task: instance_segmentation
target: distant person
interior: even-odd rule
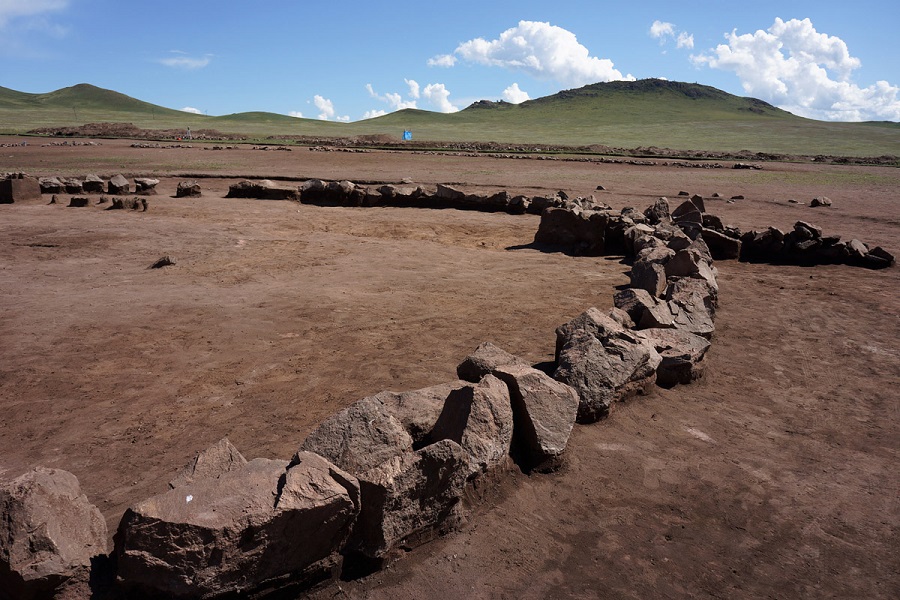
[[[190,128],[188,126],[187,131],[187,138],[188,140],[192,140],[192,136]]]

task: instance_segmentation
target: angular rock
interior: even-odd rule
[[[413,440],[400,421],[392,415],[380,399],[372,397],[360,400],[349,407],[331,416],[318,426],[301,444],[300,450],[313,452],[329,460],[337,466],[354,474],[359,474],[399,455],[412,450]]]
[[[578,422],[585,423],[596,421],[607,416],[613,403],[645,392],[653,384],[661,357],[650,344],[597,310],[593,308],[557,329],[557,368],[553,377],[571,386],[577,392],[579,399],[577,415]]]
[[[64,184],[56,177],[45,177],[39,179],[39,185],[41,194],[62,194],[65,190]]]
[[[608,215],[602,212],[585,212],[556,208],[549,208],[542,213],[539,227],[534,239],[535,243],[560,247],[566,251],[576,255],[599,256],[606,252],[605,238]]]
[[[895,259],[894,255],[885,250],[882,247],[878,246],[871,249],[867,255],[868,256],[873,256],[879,259],[885,263],[884,266],[890,266],[895,263]]]
[[[691,196],[690,200],[692,204],[696,207],[696,209],[702,213],[705,213],[705,206],[703,198],[701,195],[696,194]],[[713,197],[718,198],[722,195],[718,193],[713,193]]]
[[[811,207],[818,207],[820,206],[829,207],[832,205],[832,201],[828,197],[822,196],[813,198],[809,205]]]
[[[801,235],[801,239],[807,240],[810,239],[818,239],[822,238],[823,234],[822,228],[804,221],[797,221],[793,227],[794,231]]]
[[[202,478],[141,502],[126,510],[115,538],[119,583],[126,590],[178,598],[198,598],[251,592],[261,587],[328,577],[338,561],[338,552],[348,537],[360,507],[359,485],[355,478],[319,457],[309,453],[298,453],[290,465],[285,461],[255,459],[216,478]]]
[[[104,183],[103,179],[96,175],[88,174],[82,184],[83,192],[91,194],[100,194],[104,193]]]
[[[82,181],[75,178],[67,178],[63,180],[65,193],[70,194],[79,194],[84,193]]]
[[[703,227],[707,229],[711,229],[715,230],[719,232],[724,232],[725,228],[723,223],[719,217],[715,215],[707,213],[702,214],[702,223]]]
[[[650,247],[641,251],[632,266],[630,278],[632,287],[645,290],[653,296],[658,297],[664,293],[667,285],[666,264],[676,253],[665,247]]]
[[[484,342],[478,346],[473,353],[465,358],[457,367],[457,375],[462,380],[477,383],[485,376],[491,373],[498,367],[511,364],[529,366],[527,362],[520,358],[507,352],[490,342]]]
[[[156,187],[159,183],[159,179],[149,178],[135,178],[135,193],[143,195],[157,195]]]
[[[467,386],[448,396],[442,411],[429,436],[433,442],[448,439],[458,443],[467,453],[469,460],[468,478],[472,478],[504,464],[509,456],[514,428],[512,407],[508,387],[504,382],[489,373],[477,384]]]
[[[114,195],[124,195],[130,193],[130,185],[127,179],[119,173],[111,178],[107,184],[107,193]]]
[[[243,456],[230,442],[226,437],[212,446],[198,453],[169,484],[170,489],[188,484],[198,479],[209,478],[215,478],[223,474],[242,468],[248,462]]]
[[[624,238],[626,253],[627,256],[634,256],[640,251],[635,247],[638,240],[648,237],[652,238],[654,231],[653,227],[645,224],[635,224],[624,231]]]
[[[654,225],[658,223],[671,220],[670,209],[668,199],[664,197],[660,197],[655,201],[653,205],[644,210],[644,214],[647,219],[649,224]]]
[[[0,596],[6,594],[18,600],[51,597],[54,589],[77,573],[89,568],[93,557],[106,554],[107,532],[105,521],[99,511],[82,493],[77,478],[67,471],[37,467],[16,479],[0,484]]]
[[[665,299],[670,302],[676,300],[683,302],[693,302],[692,294],[698,294],[711,314],[714,314],[718,306],[718,286],[704,279],[686,277],[670,278],[666,292]]]
[[[674,328],[689,332],[711,340],[715,328],[713,320],[714,312],[707,307],[701,294],[695,292],[683,297],[667,302],[673,316]]]
[[[201,187],[198,181],[192,180],[186,180],[178,183],[175,196],[177,198],[189,197],[190,198],[202,197]]]
[[[693,239],[699,232],[702,227],[702,215],[701,210],[697,207],[696,202],[692,199],[691,201],[687,201],[678,206],[672,213],[672,221],[690,237]]]
[[[674,326],[674,318],[667,303],[659,301],[645,290],[637,288],[628,288],[618,291],[614,296],[614,305],[628,314],[638,329],[653,328],[664,328]]]
[[[393,457],[359,475],[362,508],[347,547],[350,552],[359,554],[369,559],[382,560],[394,549],[414,547],[433,538],[441,529],[457,525],[459,518],[459,504],[464,491],[469,467],[469,459],[465,450],[453,440],[442,440],[414,452],[406,452]]]
[[[854,238],[847,243],[847,247],[851,259],[861,261],[869,251],[867,245],[859,240]]]
[[[709,229],[704,227],[701,232],[702,238],[709,248],[712,258],[716,260],[737,260],[740,256],[742,244],[740,240],[728,236],[714,229]]]
[[[515,426],[513,444],[516,453],[526,468],[542,471],[552,470],[559,467],[578,413],[579,402],[576,392],[570,387],[529,366],[509,364],[498,367],[493,374],[508,386]]]
[[[688,384],[702,376],[703,368],[703,359],[710,346],[710,340],[681,329],[646,329],[635,333],[639,337],[647,341],[660,355],[662,360],[657,368],[657,375],[656,384],[662,387],[671,387],[677,384]]]
[[[741,260],[749,260],[774,261],[779,258],[784,249],[784,243],[785,237],[784,233],[774,227],[770,227],[766,230],[762,231],[749,231],[741,236],[742,248]]]
[[[21,174],[15,174],[0,181],[0,204],[7,204],[29,200],[39,200],[41,197],[41,185],[37,179]]]
[[[252,181],[244,180],[230,186],[226,198],[247,198],[269,200],[292,200],[296,201],[300,200],[300,192],[298,188],[294,186],[286,184],[281,184],[268,180],[264,180]]]

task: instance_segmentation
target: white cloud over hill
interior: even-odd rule
[[[862,65],[859,59],[851,56],[846,43],[838,37],[817,32],[810,19],[784,21],[778,17],[769,29],[739,35],[735,29],[725,36],[727,43],[691,58],[695,64],[734,72],[739,78],[746,93],[799,115],[815,119],[850,121],[873,120],[900,121],[900,88],[883,80],[863,88],[851,80],[852,73]]]
[[[477,38],[464,42],[457,47],[452,55],[440,55],[429,60],[428,64],[434,66],[453,66],[458,58],[470,63],[500,67],[526,73],[538,79],[556,81],[564,85],[579,86],[602,81],[621,80],[633,80],[632,75],[624,75],[615,68],[612,60],[592,56],[587,48],[580,43],[572,32],[549,23],[522,20],[518,25],[503,32],[496,39],[488,41],[482,38]]]

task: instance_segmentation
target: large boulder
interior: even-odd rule
[[[453,440],[444,440],[413,450],[413,439],[383,401],[375,396],[361,400],[327,419],[305,439],[300,448],[323,456],[355,476],[360,481],[362,511],[348,546],[349,552],[372,560],[382,560],[394,549],[406,545],[414,545],[426,540],[444,526],[451,526],[457,517],[457,506],[470,471],[470,461],[467,452]]]
[[[668,304],[660,301],[655,297],[650,295],[646,290],[638,288],[627,288],[614,293],[614,303],[615,307],[627,313],[638,329],[673,327],[674,319]],[[559,333],[557,333],[557,347],[559,347]]]
[[[718,260],[735,260],[740,257],[742,244],[740,240],[726,235],[716,230],[704,227],[701,232],[702,238],[706,243],[710,250],[713,259]]]
[[[448,396],[442,411],[429,436],[434,441],[449,439],[459,444],[467,452],[469,459],[468,477],[472,478],[504,464],[509,456],[513,433],[513,415],[508,387],[505,383],[492,375],[486,375],[479,383],[461,388]]]
[[[649,224],[653,225],[671,220],[670,207],[668,199],[664,197],[660,197],[655,201],[653,205],[647,208],[644,212],[644,214]]]
[[[65,190],[65,186],[59,178],[55,177],[43,177],[39,179],[40,194],[62,194]]]
[[[275,586],[294,581],[316,581],[330,576],[339,561],[338,551],[343,547],[360,508],[358,483],[353,477],[322,458],[310,453],[298,453],[292,462],[258,459],[213,478],[202,478],[141,502],[126,511],[115,537],[119,582],[127,590],[178,598],[201,598],[250,592],[264,586]]]
[[[323,421],[301,444],[300,450],[315,452],[342,468],[357,475],[399,455],[412,450],[413,440],[400,421],[392,415],[381,399],[372,396],[359,401]]]
[[[181,198],[186,197],[193,198],[202,197],[201,185],[195,180],[186,180],[178,183],[175,196],[177,198]]]
[[[596,309],[592,308],[557,329],[557,367],[554,378],[573,387],[579,396],[578,421],[584,423],[596,421],[607,416],[613,403],[647,391],[652,386],[661,357],[649,343]]]
[[[550,377],[541,371],[522,364],[508,364],[497,367],[493,374],[508,386],[515,427],[513,442],[514,452],[525,468],[548,472],[559,467],[577,416],[579,404],[577,394],[571,387]]]
[[[657,368],[656,384],[662,387],[671,387],[677,384],[688,384],[702,376],[703,368],[703,359],[710,346],[709,340],[684,330],[676,329],[646,329],[635,333],[638,337],[647,341],[660,355],[662,360]]]
[[[762,231],[749,231],[743,234],[740,239],[742,243],[741,252],[741,260],[772,262],[777,261],[781,258],[784,248],[785,234],[777,228],[770,227]]]
[[[673,324],[674,328],[685,331],[710,339],[715,331],[714,320],[714,311],[708,307],[702,295],[697,292],[693,292],[668,302],[670,310],[673,315]]]
[[[25,201],[26,200],[40,200],[42,191],[40,183],[36,178],[30,177],[21,173],[9,174],[5,179],[0,180],[0,204],[5,204]]]
[[[298,187],[286,184],[282,184],[269,180],[258,180],[254,181],[244,180],[230,186],[226,198],[247,198],[269,200],[300,200],[300,192]]]
[[[656,297],[660,297],[664,294],[667,284],[666,264],[676,253],[666,247],[651,247],[641,250],[632,266],[630,278],[632,287],[642,289]]]
[[[534,239],[534,243],[555,247],[575,255],[600,256],[606,253],[605,241],[608,216],[605,212],[573,210],[558,208],[549,208],[541,214],[541,220]]]
[[[475,383],[479,382],[483,377],[493,372],[497,367],[510,364],[530,366],[526,361],[502,349],[490,342],[484,342],[478,346],[474,352],[463,360],[457,367],[457,375],[460,379]]]
[[[83,193],[94,194],[103,194],[105,186],[102,178],[93,174],[88,174],[82,184]]]
[[[122,174],[117,174],[110,179],[107,184],[107,192],[111,195],[124,195],[130,193],[130,184],[126,178]]]
[[[64,470],[37,467],[16,479],[0,484],[0,595],[19,600],[51,597],[54,589],[77,573],[90,568],[92,558],[106,553],[107,533],[105,521],[97,508],[89,503],[74,475]]]
[[[455,526],[459,521],[460,501],[464,492],[470,463],[467,453],[458,443],[448,439],[434,443],[414,452],[403,452],[359,474],[362,509],[347,546],[349,552],[371,560],[382,561],[395,549],[412,548],[431,539],[445,529]]]
[[[157,195],[156,186],[159,184],[159,180],[154,178],[135,178],[135,193],[143,195]]]

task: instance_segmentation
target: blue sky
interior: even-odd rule
[[[356,120],[406,107],[452,112],[481,99],[521,101],[604,80],[656,77],[711,85],[737,95],[751,95],[807,117],[832,120],[900,120],[900,45],[896,31],[900,13],[896,1],[844,2],[815,1],[575,2],[541,0],[428,2],[400,0],[391,2],[246,0],[232,2],[200,0],[137,2],[118,0],[0,0],[0,86],[37,94],[80,83],[90,83],[160,105],[218,115],[257,110],[332,120]]]

